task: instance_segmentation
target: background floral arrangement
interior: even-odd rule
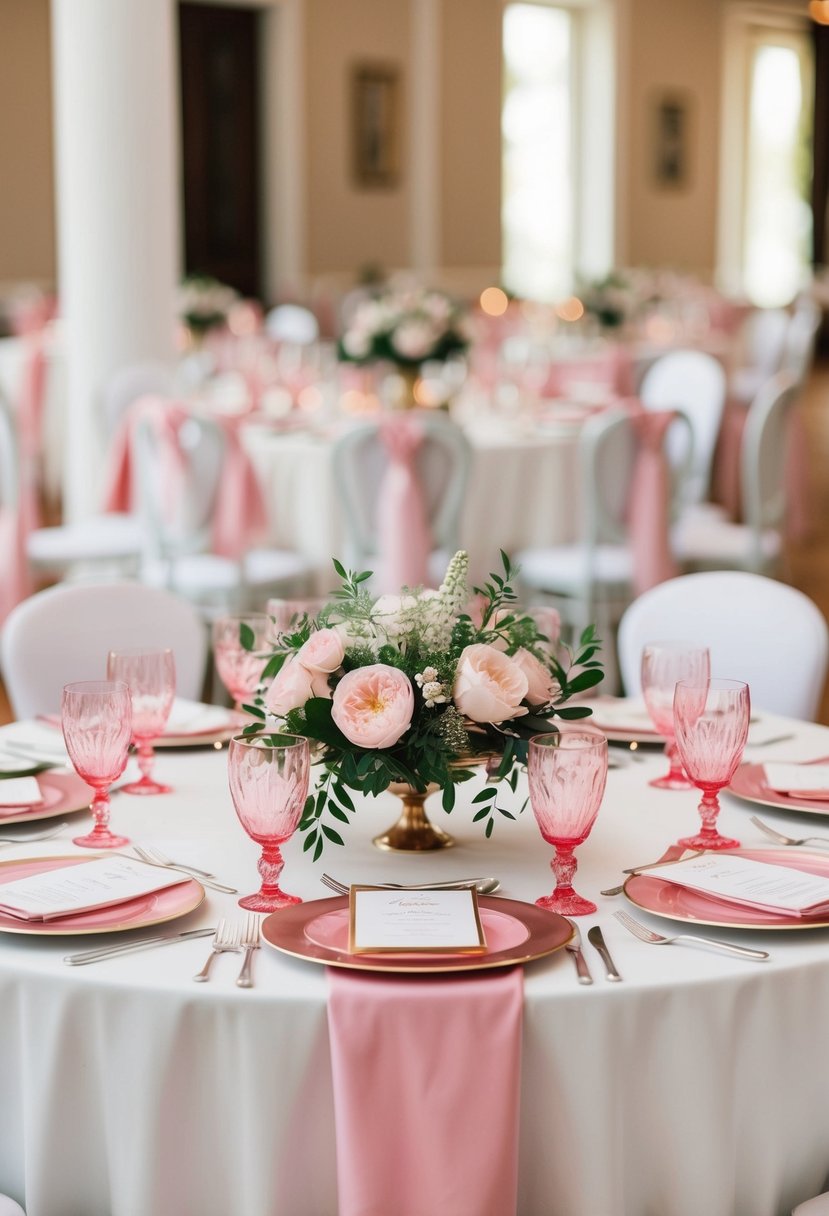
[[[353,310],[339,342],[338,350],[341,360],[362,364],[386,360],[404,368],[416,368],[425,361],[446,359],[451,355],[465,352],[470,340],[465,312],[451,297],[438,290],[411,287],[397,290],[392,289],[359,301]]]
[[[641,287],[631,276],[619,271],[614,271],[603,278],[583,283],[578,293],[586,311],[595,316],[601,326],[607,329],[619,328],[636,315],[642,303]]]
[[[191,331],[200,335],[225,324],[229,310],[238,297],[234,289],[209,276],[194,276],[186,277],[178,289],[177,310],[181,319]]]
[[[408,591],[374,600],[364,587],[371,574],[347,572],[339,562],[333,562],[343,584],[316,620],[304,619],[294,633],[280,636],[278,649],[262,673],[263,692],[248,709],[255,720],[246,730],[260,730],[269,717],[278,719],[283,730],[312,740],[321,769],[316,788],[307,801],[300,827],[305,834],[304,845],[318,860],[326,842],[344,843],[335,823],[348,823],[354,808],[349,789],[377,795],[398,781],[424,793],[432,782],[443,790],[443,809],[448,812],[454,807],[456,785],[473,777],[472,759],[488,756],[489,783],[473,799],[487,838],[492,834],[496,812],[511,819],[516,816],[496,803],[499,787],[504,781],[514,793],[530,736],[555,729],[554,717],[576,719],[591,714],[586,706],[564,707],[569,697],[597,685],[604,674],[595,656],[599,647],[592,626],[583,633],[576,654],[566,650],[566,668],[556,655],[556,641],[540,634],[533,619],[516,608],[509,559],[502,553],[503,575],[493,574],[483,588],[474,588],[480,603],[480,624],[468,614],[467,557],[463,550],[453,557],[439,591]]]

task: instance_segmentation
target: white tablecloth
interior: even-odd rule
[[[468,550],[473,579],[483,578],[492,570],[500,570],[499,548],[513,555],[524,547],[560,544],[573,539],[576,533],[577,477],[575,455],[578,432],[576,425],[565,425],[549,433],[511,437],[503,432],[470,428],[467,432],[473,447],[471,473],[460,526],[460,545]],[[332,556],[345,557],[344,532],[333,485],[331,438],[316,437],[306,433],[281,435],[258,425],[243,428],[243,437],[265,493],[271,543],[280,547],[295,548],[314,564],[320,592],[327,592],[333,585]]]
[[[263,947],[255,956],[253,991],[234,987],[240,957],[218,959],[209,985],[191,982],[209,947],[205,939],[72,970],[61,963],[64,954],[108,939],[39,940],[5,935],[0,942],[0,1189],[26,1202],[28,1216],[330,1216],[337,1212],[332,1091],[327,1039],[325,970]],[[829,1056],[825,1044],[829,1007],[829,932],[720,934],[771,950],[769,963],[744,962],[702,948],[652,948],[633,939],[610,914],[626,901],[599,897],[599,914],[581,921],[582,933],[598,919],[625,980],[608,985],[596,953],[585,945],[595,986],[580,987],[566,951],[526,967],[519,1213],[525,1216],[785,1216],[794,1204],[821,1191],[829,1166]],[[333,846],[314,867],[294,839],[286,848],[285,887],[309,899],[327,895],[317,875],[324,868],[349,881],[497,874],[505,896],[532,899],[552,888],[549,855],[529,811],[516,824],[500,821],[489,843],[471,822],[471,785],[447,823],[459,843],[439,856],[406,858],[376,852],[370,838],[395,818],[397,802],[390,794],[360,808],[343,850]],[[139,840],[206,867],[245,892],[255,885],[257,850],[237,824],[227,790],[224,754],[209,751],[161,755],[157,772],[175,785],[175,794],[157,799],[114,798],[113,823]],[[622,866],[647,861],[695,823],[696,795],[653,791],[646,781],[665,765],[661,756],[613,770],[595,830],[579,851],[578,887],[590,896],[618,880]],[[796,740],[768,749],[775,759],[813,758],[829,751],[829,729],[803,725]],[[748,820],[753,807],[725,798],[721,826],[752,846],[763,842]],[[234,897],[211,894],[185,927],[209,925],[237,911]],[[37,853],[74,851],[65,840],[2,849],[2,860]],[[769,821],[795,828],[821,829],[821,818],[766,813]],[[767,716],[751,728],[757,740],[777,735],[788,725]]]

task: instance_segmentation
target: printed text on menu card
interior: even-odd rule
[[[482,953],[487,949],[477,905],[477,893],[473,890],[449,891],[424,890],[406,891],[356,886],[350,892],[349,949],[351,953],[421,952],[464,953]]]

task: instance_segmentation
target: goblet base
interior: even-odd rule
[[[140,780],[128,783],[120,787],[120,792],[135,795],[156,795],[172,793],[174,789],[170,786],[150,779],[142,778]]]
[[[739,841],[733,838],[726,837],[715,831],[707,833],[702,832],[692,836],[680,839],[677,843],[687,848],[702,851],[710,851],[734,849],[741,847]]]
[[[548,896],[542,897],[536,900],[536,905],[556,913],[568,916],[578,916],[591,914],[597,911],[597,907],[595,903],[582,897],[572,890],[565,892],[554,892]]]
[[[80,847],[96,849],[110,849],[123,848],[131,843],[129,838],[113,834],[109,829],[96,827],[90,833],[72,839],[72,843]]]
[[[660,789],[675,790],[686,790],[695,788],[692,782],[684,777],[678,777],[669,772],[661,777],[650,780],[648,784],[652,787]]]
[[[303,902],[300,897],[288,894],[281,891],[268,895],[260,891],[242,898],[238,901],[238,905],[243,908],[260,912],[271,912]]]

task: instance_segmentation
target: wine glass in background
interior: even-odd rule
[[[240,906],[256,911],[269,912],[301,902],[301,898],[281,891],[278,882],[284,863],[280,847],[296,830],[307,798],[310,776],[310,748],[305,738],[263,732],[232,739],[229,746],[228,769],[231,797],[238,817],[247,834],[263,848],[258,867],[262,883],[259,891],[238,901]]]
[[[641,665],[641,687],[647,710],[657,732],[665,738],[665,754],[669,764],[669,772],[648,782],[652,787],[682,791],[694,787],[683,771],[674,735],[674,691],[678,682],[684,681],[699,685],[706,684],[710,675],[710,657],[708,649],[683,641],[663,641],[647,644],[643,650]]]
[[[237,712],[252,699],[260,683],[262,672],[270,659],[273,642],[272,622],[269,616],[262,612],[218,618],[213,624],[213,648],[215,665],[219,676],[233,700]]]
[[[676,740],[682,763],[689,778],[703,792],[699,807],[702,829],[695,835],[682,839],[678,842],[688,848],[708,850],[738,848],[740,841],[722,836],[715,826],[720,808],[718,796],[720,790],[729,784],[742,757],[748,733],[750,713],[750,693],[747,683],[735,680],[711,679],[703,683],[679,682],[674,693],[674,721]]]
[[[133,648],[109,652],[107,663],[107,679],[123,681],[129,686],[132,706],[132,730],[141,778],[122,787],[124,793],[139,795],[152,795],[170,793],[173,787],[153,780],[152,773],[155,757],[153,742],[163,734],[175,697],[176,679],[174,655],[170,649],[155,649]]]
[[[73,838],[73,843],[82,847],[101,848],[120,848],[129,844],[129,839],[112,833],[109,828],[110,809],[109,788],[125,769],[132,733],[132,712],[129,686],[121,681],[84,681],[67,684],[63,689],[61,708],[61,727],[69,756],[80,777],[95,790],[91,807],[95,826],[90,833]]]
[[[585,915],[596,911],[596,904],[575,893],[572,883],[577,867],[574,849],[587,838],[600,807],[606,784],[608,760],[607,738],[594,728],[582,727],[530,738],[528,769],[531,806],[543,837],[555,850],[551,864],[556,880],[556,887],[552,894],[536,900],[537,905],[565,915]]]
[[[289,633],[300,625],[307,616],[311,621],[315,619],[328,602],[324,598],[290,599],[271,598],[267,602],[266,611],[272,619],[272,634],[274,642],[280,634]]]

